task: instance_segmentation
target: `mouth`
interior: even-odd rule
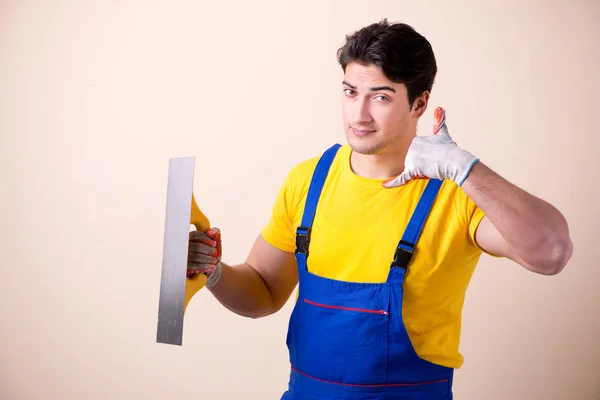
[[[355,135],[359,137],[363,137],[373,133],[377,131],[376,130],[368,129],[363,129],[352,127],[351,130],[353,133]]]

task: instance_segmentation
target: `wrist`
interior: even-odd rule
[[[452,179],[459,187],[463,185],[466,180],[470,175],[475,165],[480,161],[479,158],[470,153],[464,150],[463,153],[458,164],[455,174]]]
[[[223,271],[223,265],[219,260],[215,266],[215,268],[208,274],[207,275],[207,280],[205,284],[205,286],[209,288],[214,286],[218,283],[221,278]]]

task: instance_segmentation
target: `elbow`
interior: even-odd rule
[[[550,276],[558,274],[565,268],[572,256],[573,252],[573,244],[569,236],[566,235],[553,238],[553,239],[547,242],[542,259],[543,261],[538,265],[537,269],[539,273]]]
[[[246,310],[242,311],[238,310],[231,310],[233,311],[237,314],[243,317],[250,319],[259,319],[272,315],[274,312],[270,309],[253,309],[251,310]]]
[[[271,308],[264,308],[266,309],[256,310],[254,311],[245,316],[251,319],[259,319],[267,317],[275,313],[277,311],[275,311]]]
[[[273,299],[270,299],[269,303],[265,304],[261,307],[253,310],[245,315],[247,317],[251,319],[259,319],[267,317],[272,315],[278,312],[282,308],[283,304],[279,305],[274,302]]]

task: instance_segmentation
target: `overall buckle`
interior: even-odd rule
[[[414,252],[414,244],[401,240],[396,250],[394,255],[394,259],[391,265],[393,267],[397,267],[407,269],[409,264],[412,259]],[[403,244],[409,247],[409,249],[399,246]]]
[[[308,254],[308,249],[309,248],[311,228],[309,227],[301,226],[296,229],[296,248],[295,253]]]

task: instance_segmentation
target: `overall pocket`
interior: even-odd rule
[[[315,379],[338,383],[353,384],[376,384],[385,383],[387,378],[389,314],[385,308],[364,306],[331,300],[326,303],[302,296],[298,301],[290,322],[290,334],[288,343],[292,365],[296,370]]]

